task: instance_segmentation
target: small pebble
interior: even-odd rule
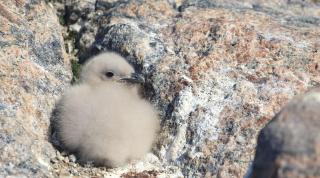
[[[71,154],[70,156],[69,154],[69,158],[70,162],[76,163],[74,162],[76,162],[76,158],[75,155]]]

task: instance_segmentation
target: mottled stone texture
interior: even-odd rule
[[[309,92],[303,96],[297,97],[281,110],[261,131],[259,135],[255,158],[253,164],[253,169],[252,178],[271,178],[275,177],[280,178],[289,178],[293,177],[297,178],[314,177],[320,177],[320,115],[320,88]]]
[[[222,178],[243,177],[249,164],[253,160],[258,132],[289,99],[311,87],[319,85],[320,79],[319,65],[320,55],[320,9],[315,0],[209,0],[169,0],[165,1],[145,0],[59,0],[61,9],[71,34],[75,37],[75,46],[79,51],[78,55],[82,63],[90,56],[105,50],[117,51],[135,65],[146,77],[146,95],[160,111],[162,118],[162,128],[158,142],[153,151],[155,155],[148,155],[147,159],[127,167],[110,170],[83,167],[73,162],[74,158],[58,155],[49,163],[47,158],[51,157],[53,150],[46,140],[49,113],[53,105],[53,98],[59,95],[64,86],[61,82],[66,80],[63,67],[62,46],[61,42],[56,42],[58,30],[52,30],[52,20],[48,19],[51,11],[44,7],[40,0],[1,1],[1,30],[0,34],[1,58],[1,100],[0,111],[6,116],[1,118],[1,133],[6,133],[1,137],[1,171],[8,175],[8,169],[22,174],[26,171],[30,175],[54,168],[51,174],[85,176],[120,176],[127,177],[131,175],[202,177],[218,177]]]
[[[108,50],[118,51],[144,73],[147,79],[146,87],[147,95],[159,109],[162,115],[162,128],[159,141],[154,150],[165,170],[169,165],[178,169],[185,177],[243,177],[255,151],[257,133],[289,99],[311,87],[319,85],[320,32],[319,5],[314,1],[244,1],[203,0],[199,1],[187,0],[176,1],[172,0],[164,1],[88,0],[90,1],[66,1],[66,19],[69,29],[77,33],[76,44],[81,62],[97,52]]]
[[[50,161],[50,158],[55,157],[55,150],[49,142],[47,137],[49,125],[49,119],[56,100],[68,83],[71,76],[69,68],[69,63],[66,57],[59,24],[54,9],[49,7],[43,2],[39,0],[6,0],[0,2],[0,177],[12,176],[21,177],[52,177]]]

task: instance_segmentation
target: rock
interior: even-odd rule
[[[69,155],[69,160],[72,162],[76,162],[76,158],[75,155]]]
[[[297,94],[320,84],[319,68],[320,48],[319,4],[310,0],[271,1],[259,0],[227,0],[183,0],[153,1],[139,0],[135,1],[121,0],[50,0],[57,1],[63,20],[75,41],[75,47],[82,63],[89,57],[104,50],[113,50],[120,53],[136,66],[146,77],[146,96],[158,108],[162,118],[162,129],[159,135],[159,140],[154,149],[152,159],[147,158],[117,169],[108,170],[101,168],[80,165],[71,161],[64,161],[68,155],[61,155],[63,159],[55,159],[56,153],[47,139],[49,119],[56,98],[62,93],[70,78],[68,62],[65,57],[59,27],[49,7],[39,0],[10,0],[0,2],[0,59],[0,79],[1,149],[0,175],[26,175],[30,177],[70,176],[87,177],[94,176],[115,177],[135,175],[147,175],[159,177],[243,177],[254,155],[257,133],[287,101]]]
[[[55,14],[55,10],[39,0],[9,0],[0,2],[0,124],[0,173],[1,177],[51,177],[54,175],[51,171],[50,159],[56,156],[55,150],[48,140],[49,119],[56,100],[67,86],[71,76],[69,62],[65,54],[64,45],[59,24]]]
[[[258,178],[262,177],[267,178],[276,177],[280,178],[299,177],[320,177],[320,131],[319,133],[320,127],[320,88],[309,92],[302,96],[295,98],[276,115],[261,131],[259,135],[255,158],[253,164],[252,178]]]
[[[319,73],[320,51],[319,4],[312,1],[250,1],[193,0],[177,1],[129,1],[91,0],[87,3],[78,1],[73,1],[74,8],[91,9],[93,1],[95,2],[95,9],[83,14],[75,21],[66,19],[71,25],[78,24],[81,28],[76,38],[76,45],[79,50],[79,57],[82,62],[94,54],[107,50],[118,51],[146,75],[146,96],[158,107],[162,117],[162,128],[159,140],[154,151],[163,165],[159,169],[165,172],[173,167],[187,177],[243,177],[254,155],[256,143],[255,139],[259,131],[288,100],[311,87],[319,85],[320,80]]]

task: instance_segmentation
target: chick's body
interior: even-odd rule
[[[115,167],[120,166],[128,162],[129,160],[141,158],[149,151],[154,140],[159,126],[156,112],[150,104],[139,96],[135,87],[122,82],[108,80],[96,83],[85,82],[73,87],[65,93],[60,102],[59,136],[62,140],[63,144],[68,150],[78,152],[81,160],[86,161],[94,161],[94,163],[101,164],[111,167]]]

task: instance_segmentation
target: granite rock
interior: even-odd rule
[[[276,115],[261,131],[258,138],[256,153],[252,168],[253,169],[252,178],[258,178],[262,177],[269,178],[273,177],[284,178],[297,177],[295,178],[310,177],[320,177],[320,154],[319,150],[320,140],[320,118],[319,120],[320,112],[320,88],[309,92],[302,96],[295,98]]]
[[[160,110],[162,115],[162,129],[157,146],[154,150],[164,168],[171,166],[175,167],[187,176],[242,177],[252,158],[255,146],[255,138],[258,132],[291,97],[306,90],[310,87],[318,85],[319,41],[319,5],[312,1],[175,1],[123,1],[100,0],[78,1],[74,0],[67,5],[66,14],[76,14],[71,18],[65,17],[70,27],[76,25],[80,26],[76,39],[76,46],[79,50],[79,57],[82,62],[90,56],[105,50],[111,50],[119,52],[144,73],[147,79],[146,94]]]
[[[320,31],[319,24],[319,4],[315,1],[272,1],[254,0],[230,1],[216,0],[210,1],[176,0],[160,1],[90,0],[85,2],[74,0],[71,6],[78,9],[74,13],[87,11],[82,9],[90,9],[88,13],[82,13],[70,21],[70,26],[78,25],[81,29],[77,32],[75,45],[79,52],[80,61],[84,61],[90,56],[108,50],[116,51],[133,63],[146,77],[146,95],[160,111],[162,118],[162,128],[158,142],[153,152],[158,158],[164,170],[174,167],[187,177],[243,177],[254,155],[258,132],[293,96],[319,84]],[[66,14],[73,14],[68,8]]]
[[[56,100],[60,95],[69,82],[71,75],[69,68],[69,61],[67,60],[60,28],[54,8],[48,6],[43,2],[39,0],[8,0],[0,2],[0,124],[0,177],[51,177],[55,174],[52,173],[51,158],[56,157],[56,151],[48,140],[49,119]]]
[[[4,129],[9,130],[1,138],[5,143],[6,153],[15,153],[18,161],[10,161],[12,155],[1,154],[1,171],[8,175],[8,170],[14,170],[16,174],[39,175],[68,176],[128,177],[137,175],[160,177],[243,177],[254,156],[258,131],[294,96],[320,84],[319,69],[320,51],[319,2],[310,0],[284,0],[280,1],[252,0],[231,1],[215,0],[169,0],[165,1],[123,0],[51,0],[58,8],[68,31],[74,38],[74,49],[78,49],[78,57],[82,63],[89,57],[105,50],[116,51],[128,59],[146,78],[145,95],[158,108],[162,119],[162,129],[154,149],[145,159],[120,168],[108,170],[87,165],[81,166],[68,155],[62,152],[55,152],[47,140],[48,118],[54,103],[54,98],[58,97],[66,86],[69,70],[65,69],[64,57],[59,58],[61,42],[57,44],[53,38],[40,38],[49,33],[58,34],[59,30],[50,31],[48,16],[50,11],[43,7],[45,3],[35,0],[12,0],[0,3],[2,9],[10,8],[8,12],[1,10],[1,18],[6,18],[6,23],[1,19],[0,46],[2,51],[1,78],[1,83],[7,83],[0,96],[8,99],[1,99],[0,112],[7,115]],[[31,75],[26,82],[32,97],[38,96],[33,100],[23,97],[20,80],[25,75]],[[27,72],[16,71],[18,63],[30,59],[30,67],[26,67]],[[23,133],[28,129],[35,130],[30,137]],[[15,51],[11,44],[24,46]],[[6,25],[8,20],[11,23],[22,23],[23,25]],[[35,118],[38,107],[42,115]],[[16,111],[26,106],[19,116]],[[41,167],[42,163],[48,167],[53,169]],[[29,4],[19,8],[19,4]],[[11,30],[11,26],[15,26],[17,30]],[[44,58],[48,55],[57,58]],[[32,80],[39,83],[29,84]],[[38,7],[31,10],[27,7]],[[41,77],[48,78],[44,82]],[[55,50],[43,49],[50,47]],[[37,70],[32,70],[33,64]],[[19,123],[26,123],[23,127]]]

